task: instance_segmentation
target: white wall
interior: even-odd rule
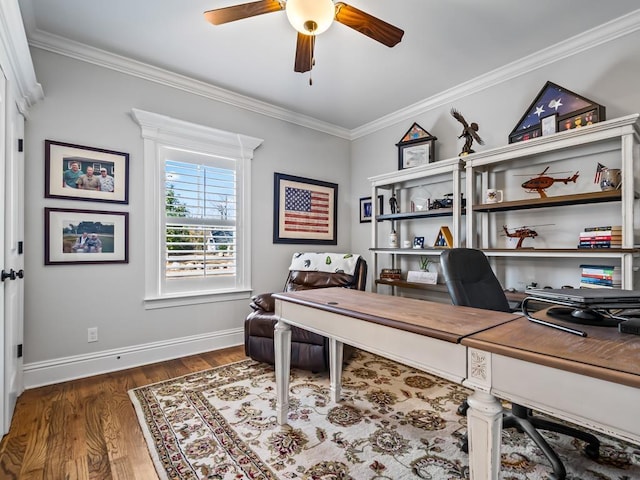
[[[438,139],[436,143],[436,159],[452,158],[460,152],[464,141],[456,139],[461,132],[461,125],[449,114],[452,107],[458,109],[469,122],[477,122],[480,127],[479,134],[485,142],[484,146],[473,144],[477,152],[507,144],[509,135],[545,83],[550,81],[605,106],[607,118],[611,119],[640,111],[640,89],[637,82],[640,77],[640,31],[630,34],[548,65],[533,70],[507,81],[502,81],[490,87],[430,110],[425,109],[421,113],[353,141],[351,146],[352,190],[354,198],[371,195],[371,189],[368,177],[397,170],[398,165],[396,144],[415,121]],[[365,251],[370,245],[370,224],[354,224],[352,231],[352,250]],[[527,271],[527,280],[537,280],[539,284],[559,287],[565,282],[550,275],[539,275],[540,269]],[[581,173],[586,177],[593,175],[594,169],[590,166]],[[546,262],[546,266],[557,267],[557,262]],[[385,224],[381,230],[387,233],[391,226]],[[513,280],[513,284],[506,287],[518,287],[519,280]],[[592,224],[594,219],[588,219],[585,223]],[[370,272],[369,284],[374,273]],[[385,211],[389,211],[386,203]]]
[[[26,127],[26,235],[25,376],[27,387],[68,376],[78,376],[126,366],[167,355],[181,355],[188,348],[208,348],[244,341],[241,332],[243,321],[249,310],[248,301],[232,301],[146,311],[143,306],[145,237],[143,217],[143,145],[139,127],[130,117],[131,108],[136,108],[215,128],[265,139],[252,160],[252,271],[254,293],[282,290],[292,252],[303,250],[348,251],[351,241],[350,214],[349,141],[121,73],[34,48],[32,54],[37,77],[45,92],[45,99],[32,108]],[[122,151],[130,154],[130,192],[128,205],[44,198],[44,139]],[[129,263],[109,265],[64,265],[44,266],[44,206],[49,207],[123,211],[130,212]],[[292,174],[339,184],[338,246],[273,245],[273,172]],[[99,343],[87,343],[87,327],[99,328]],[[186,337],[193,341],[182,347],[168,344]]]

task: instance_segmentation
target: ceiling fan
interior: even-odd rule
[[[335,20],[389,47],[393,47],[402,40],[404,31],[394,26],[345,3],[331,0],[261,0],[253,2],[211,10],[204,12],[205,19],[213,24],[218,25],[259,15],[278,11],[285,10],[290,23],[298,31],[296,52],[294,68],[295,72],[308,72],[314,67],[314,53],[315,37],[326,30]]]

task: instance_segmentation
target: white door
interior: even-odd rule
[[[6,320],[6,313],[5,311],[6,299],[12,289],[10,286],[11,282],[5,275],[9,269],[6,268],[5,257],[5,223],[6,219],[5,194],[6,176],[5,178],[6,156],[5,127],[7,98],[6,79],[2,71],[0,71],[0,266],[2,270],[2,284],[0,287],[0,313],[2,320],[0,327],[0,433],[5,434],[10,426],[6,424],[4,412],[8,402],[5,399],[4,376],[5,354],[5,345],[4,328]]]
[[[1,358],[3,379],[1,389],[0,425],[2,434],[6,433],[9,429],[17,398],[23,390],[22,363],[21,349],[23,334],[23,269],[24,263],[23,254],[24,190],[24,155],[21,151],[24,125],[24,121],[15,103],[7,93],[5,78],[2,76],[0,89],[3,97],[2,107],[4,122],[1,134],[2,138],[3,168],[4,177],[0,183],[0,202],[4,202],[3,208],[4,216],[1,223],[0,236],[4,242],[0,245],[3,257],[4,279],[2,289],[4,306],[0,305],[3,313],[3,337]]]

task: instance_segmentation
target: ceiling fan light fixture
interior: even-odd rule
[[[294,28],[299,32],[306,35],[317,35],[327,30],[332,23],[335,17],[335,6],[332,0],[287,0],[286,7],[286,13],[289,21]]]

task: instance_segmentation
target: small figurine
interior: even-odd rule
[[[461,134],[458,138],[465,137],[465,143],[461,152],[459,155],[463,156],[467,155],[471,153],[475,153],[475,151],[471,149],[472,143],[474,139],[481,145],[484,145],[484,141],[480,138],[477,132],[479,129],[478,124],[474,122],[469,125],[465,119],[456,109],[451,109],[451,115],[463,125],[463,129]]]
[[[399,209],[397,204],[397,200],[395,194],[395,192],[393,192],[389,200],[390,208],[392,214],[399,213]]]

